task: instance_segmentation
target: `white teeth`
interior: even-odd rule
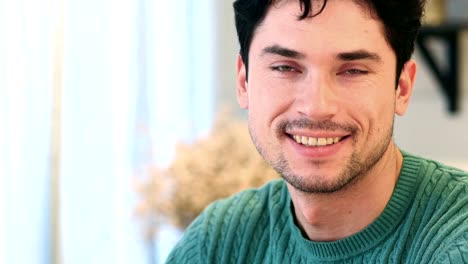
[[[316,146],[317,144],[317,139],[315,138],[310,137],[308,140],[308,145],[311,146]]]
[[[297,143],[302,144],[302,140],[301,136],[295,135],[294,134],[294,138]]]
[[[335,144],[339,142],[342,138],[338,137],[332,138],[318,138],[302,136],[297,135],[293,135],[293,138],[297,143],[308,146],[325,146]]]
[[[319,138],[317,144],[319,146],[324,146],[328,143],[327,142],[326,138]]]

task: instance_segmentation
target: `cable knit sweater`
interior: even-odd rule
[[[282,180],[273,181],[258,190],[248,190],[230,198],[218,201],[209,206],[191,225],[169,256],[167,263],[330,263],[468,263],[468,174],[459,170],[405,153],[404,160],[400,176],[390,201],[380,216],[364,230],[344,239],[332,242],[314,242],[305,238],[295,223],[290,197],[285,184]]]

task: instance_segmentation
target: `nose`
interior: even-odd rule
[[[304,79],[302,83],[298,87],[296,102],[297,102],[297,111],[302,115],[314,120],[326,120],[331,118],[337,113],[339,108],[338,103],[338,98],[331,79],[323,75],[315,74],[311,75]]]

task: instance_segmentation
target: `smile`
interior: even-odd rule
[[[297,135],[291,135],[292,138],[299,144],[307,146],[319,147],[331,145],[335,144],[341,141],[344,137],[324,138],[319,138],[309,137]]]

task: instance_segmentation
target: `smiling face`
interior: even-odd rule
[[[403,114],[407,107],[415,73],[415,62],[409,61],[403,70],[399,83],[395,84],[396,56],[385,38],[382,24],[370,15],[369,11],[351,1],[330,0],[322,13],[315,17],[302,20],[296,19],[301,12],[297,1],[284,1],[270,8],[264,20],[255,31],[250,48],[248,81],[246,78],[246,68],[239,56],[238,61],[237,95],[240,106],[249,110],[249,127],[252,138],[261,155],[296,189],[310,193],[333,192],[341,189],[361,176],[378,169],[379,165],[393,144],[392,137],[394,114]]]

